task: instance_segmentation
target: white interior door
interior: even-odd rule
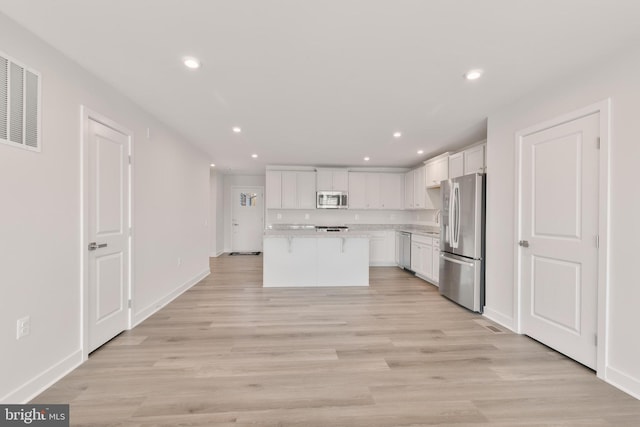
[[[232,251],[262,251],[263,223],[264,216],[263,199],[263,189],[256,187],[249,187],[245,188],[234,188],[232,192]]]
[[[595,113],[521,138],[521,172],[520,275],[522,296],[520,313],[522,332],[542,342],[591,368],[596,369],[597,296],[598,252],[597,246],[599,194],[598,187],[599,178],[598,159],[599,114]]]
[[[89,198],[88,215],[88,233],[89,245],[88,268],[89,286],[88,328],[89,352],[94,350],[127,328],[128,320],[129,219],[128,208],[129,198],[128,167],[129,137],[91,119],[88,125],[88,194]]]

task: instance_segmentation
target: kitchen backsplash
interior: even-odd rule
[[[335,210],[325,209],[303,210],[280,210],[268,209],[265,224],[266,228],[276,224],[302,224],[325,225],[358,224],[397,224],[436,225],[436,210],[413,211],[361,210]]]

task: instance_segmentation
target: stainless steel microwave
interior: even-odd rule
[[[347,192],[323,191],[317,191],[317,209],[344,209],[348,208],[348,196]]]

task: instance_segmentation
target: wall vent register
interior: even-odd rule
[[[0,53],[0,142],[14,146],[40,152],[40,142],[41,138],[40,131],[40,109],[41,77],[39,73]]]

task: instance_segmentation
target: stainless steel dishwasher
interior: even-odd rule
[[[398,232],[399,238],[399,267],[407,270],[411,270],[411,233],[405,232]]]

